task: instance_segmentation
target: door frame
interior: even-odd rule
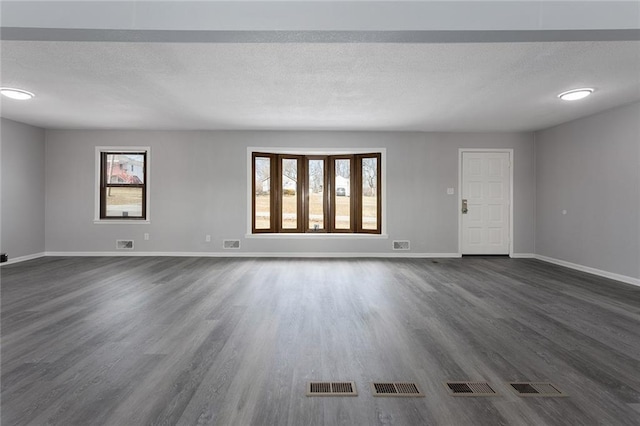
[[[462,200],[462,194],[463,184],[462,180],[463,164],[463,152],[484,152],[488,153],[495,152],[509,153],[509,172],[510,186],[509,217],[509,257],[512,257],[514,244],[514,231],[513,211],[514,201],[513,197],[514,191],[514,162],[513,149],[500,148],[496,149],[472,148],[459,148],[458,159],[458,194],[456,207],[458,214],[458,254],[461,258],[462,254],[462,242],[463,236],[462,231],[463,223],[463,218],[461,210]]]

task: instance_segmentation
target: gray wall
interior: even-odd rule
[[[328,132],[120,131],[48,130],[46,144],[47,181],[46,250],[50,252],[80,252],[115,251],[115,239],[134,239],[136,252],[222,252],[222,239],[241,239],[241,253],[390,253],[392,239],[410,239],[413,253],[458,253],[457,219],[457,195],[446,195],[446,187],[458,187],[458,148],[513,148],[515,157],[514,198],[514,251],[518,253],[534,253],[534,191],[533,134],[463,134],[356,132]],[[335,238],[244,238],[247,231],[247,147],[354,148],[387,148],[387,239]],[[131,225],[94,224],[95,166],[95,146],[135,145],[151,147],[150,200],[151,223]],[[212,234],[212,243],[205,243],[205,234]],[[143,241],[144,232],[150,233],[150,241]]]
[[[536,254],[640,279],[640,102],[568,123],[536,133],[535,139],[537,184],[536,193]]]
[[[2,252],[7,252],[9,259],[44,253],[45,246],[45,130],[2,118],[0,126],[1,199],[0,203],[1,229],[0,243]]]

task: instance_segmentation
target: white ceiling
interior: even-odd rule
[[[1,116],[45,128],[197,129],[360,130],[443,131],[527,131],[541,129],[640,99],[640,41],[583,42],[459,43],[169,43],[26,41],[1,41],[1,85],[16,86],[35,92],[36,97],[27,103],[2,98]],[[560,102],[555,96],[561,91],[584,86],[596,88],[594,95],[578,103]]]
[[[519,131],[540,129],[640,99],[640,2],[632,1],[420,1],[189,1],[1,1],[0,85],[20,87],[37,93],[35,99],[22,103],[4,98],[0,102],[1,116],[47,128],[400,130],[439,131]],[[581,86],[595,86],[596,94],[579,103],[563,103],[556,99],[557,92]]]

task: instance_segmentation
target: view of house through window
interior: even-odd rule
[[[334,225],[335,229],[340,230],[351,230],[351,163],[351,159],[341,159],[334,159],[333,165],[334,173],[334,204],[335,208]]]
[[[315,155],[309,156],[278,153],[252,153],[252,233],[316,232],[367,233],[381,233],[381,196],[380,153],[327,155],[323,156]]]
[[[146,152],[111,152],[105,151],[101,153],[100,180],[100,219],[146,219]]]

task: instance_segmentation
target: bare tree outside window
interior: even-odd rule
[[[281,179],[282,187],[282,229],[297,229],[298,225],[298,200],[297,196],[298,180],[298,159],[286,158],[282,158],[282,175]]]
[[[252,229],[254,233],[317,232],[362,233],[381,233],[380,174],[381,153],[326,155],[306,155],[262,152],[252,154]]]
[[[100,174],[100,219],[146,219],[146,152],[113,152],[103,151],[100,156],[101,161]]]
[[[351,164],[352,162],[350,158],[344,159],[334,159],[334,203],[335,207],[334,212],[334,229],[347,230],[351,229]]]
[[[271,158],[267,157],[255,157],[254,162],[254,220],[256,229],[269,229],[271,225]]]
[[[308,228],[313,231],[325,230],[324,192],[325,172],[325,159],[308,159],[308,166]]]
[[[361,168],[362,182],[362,189],[361,193],[362,199],[362,228],[364,229],[373,230],[377,228],[377,224],[378,204],[377,200],[378,172],[378,159],[374,157],[375,158],[362,158]]]

